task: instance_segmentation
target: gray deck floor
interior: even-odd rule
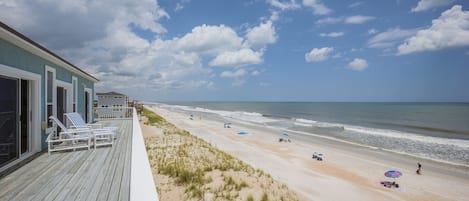
[[[107,121],[100,121],[106,126],[114,126],[119,127],[117,134],[117,139],[112,147],[105,146],[89,150],[84,149],[75,151],[52,152],[50,156],[46,153],[41,155],[32,161],[10,174],[0,180],[0,200],[45,200],[49,201],[56,200],[85,200],[89,201],[100,200],[129,200],[130,186],[130,171],[132,127],[132,120],[109,120]]]

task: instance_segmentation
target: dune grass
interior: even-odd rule
[[[235,158],[229,154],[215,148],[208,143],[184,130],[178,128],[160,116],[145,108],[141,113],[147,120],[143,123],[163,129],[163,135],[157,137],[145,138],[146,147],[154,175],[166,176],[170,178],[170,182],[164,183],[160,183],[156,178],[155,181],[161,201],[176,199],[171,196],[177,188],[183,188],[182,200],[254,200],[254,196],[261,200],[298,200],[297,195],[286,187],[286,185],[274,181],[272,177],[259,169],[255,169],[242,161]],[[269,189],[265,193],[263,189]]]

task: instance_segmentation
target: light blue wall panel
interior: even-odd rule
[[[52,67],[56,69],[56,79],[70,83],[72,82],[72,75],[78,78],[78,112],[84,115],[84,91],[83,87],[85,84],[88,88],[92,88],[94,94],[94,84],[92,81],[71,72],[60,66],[54,64],[12,44],[0,38],[0,63],[5,65],[41,75],[42,79],[41,88],[42,88],[40,102],[41,100],[41,121],[46,121],[45,112],[45,105],[44,101],[45,93],[45,78],[44,74],[46,65]],[[47,149],[46,143],[44,142],[46,137],[43,130],[42,133],[42,145],[43,149]],[[91,96],[94,98],[94,95]]]

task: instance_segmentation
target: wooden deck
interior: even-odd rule
[[[0,200],[45,200],[49,201],[56,200],[74,200],[78,201],[82,200],[91,201],[97,200],[101,201],[108,200],[129,200],[130,196],[130,184],[132,133],[132,120],[108,120],[99,122],[106,126],[114,126],[119,127],[117,134],[117,139],[112,147],[106,146],[95,149],[88,150],[84,149],[75,151],[54,152],[49,156],[46,152],[32,161],[10,174],[0,180]]]

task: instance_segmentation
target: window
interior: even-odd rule
[[[55,76],[56,72],[54,68],[47,66],[46,67],[46,80],[45,78],[46,84],[46,118],[48,123],[48,127],[52,127],[52,122],[48,121],[48,117],[53,115],[57,112],[54,111],[55,107],[54,108],[55,102],[56,90],[54,90],[55,88]]]
[[[72,88],[73,92],[72,90],[72,110],[73,112],[77,112],[77,104],[78,100],[77,102],[78,96],[78,82],[76,77],[74,76],[72,76],[72,86],[73,84]]]

